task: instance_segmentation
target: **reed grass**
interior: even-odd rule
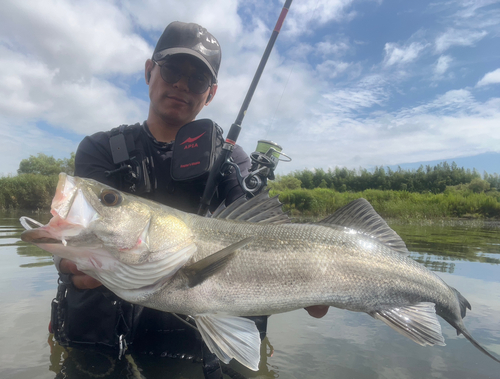
[[[443,193],[436,194],[386,190],[367,190],[360,192],[337,192],[330,189],[316,188],[311,190],[307,189],[299,189],[279,191],[271,191],[272,196],[278,194],[280,200],[284,205],[284,209],[294,217],[319,217],[328,215],[351,201],[362,197],[369,201],[375,209],[382,217],[412,220],[441,219],[454,218],[487,218],[500,219],[500,193],[496,191],[481,193],[476,193],[466,190],[461,191],[452,189],[448,189]]]

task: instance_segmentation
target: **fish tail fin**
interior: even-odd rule
[[[450,288],[456,296],[460,308],[460,312],[461,318],[458,318],[458,315],[454,316],[450,316],[450,313],[444,313],[440,314],[448,323],[456,329],[458,335],[463,334],[465,338],[475,346],[480,351],[494,360],[500,363],[500,359],[494,356],[490,353],[475,340],[470,333],[464,326],[463,319],[466,315],[466,311],[467,309],[471,310],[471,306],[467,299],[462,295],[459,291],[452,287]]]
[[[500,363],[500,359],[494,356],[490,353],[476,341],[468,331],[463,324],[463,321],[462,323],[461,319],[459,323],[448,322],[457,330],[457,335],[462,334],[463,334],[466,339],[474,345],[477,349],[497,362]]]
[[[462,295],[459,291],[452,287],[450,287],[451,289],[455,294],[456,295],[460,305],[460,311],[462,319],[466,316],[466,309],[467,309],[471,310],[471,306],[467,299]],[[460,332],[457,328],[457,333],[459,336]]]

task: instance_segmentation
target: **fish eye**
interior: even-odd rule
[[[107,190],[103,190],[100,195],[100,202],[106,206],[115,206],[120,205],[122,201],[122,197],[121,196],[117,191],[108,189]]]

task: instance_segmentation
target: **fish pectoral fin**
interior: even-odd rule
[[[382,321],[401,334],[411,339],[415,342],[423,346],[431,345],[436,345],[445,346],[444,338],[441,331],[441,326],[437,318],[435,311],[435,304],[428,302],[422,302],[414,305],[389,309],[370,313],[371,316]]]
[[[251,242],[255,237],[248,237],[223,249],[188,266],[182,269],[182,272],[188,277],[188,286],[193,287],[201,283],[221,269],[230,261],[237,249],[241,248]]]
[[[198,329],[209,349],[213,353],[223,362],[227,364],[233,358],[251,370],[257,371],[260,359],[260,348],[261,342],[259,332],[255,324],[252,320],[246,318],[226,315],[206,314],[194,315]]]

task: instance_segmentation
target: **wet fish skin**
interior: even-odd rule
[[[314,305],[327,305],[359,312],[365,312],[422,345],[445,345],[436,312],[485,354],[498,361],[472,338],[463,325],[466,308],[471,308],[466,299],[424,266],[407,257],[405,244],[365,200],[359,199],[317,224],[259,224],[220,219],[209,219],[186,213],[117,191],[91,180],[61,176],[52,209],[54,217],[48,225],[23,232],[22,238],[58,255],[75,261],[80,269],[99,280],[119,296],[131,302],[168,312],[193,315],[207,345],[226,363],[233,357],[254,370],[258,369],[260,339],[254,324],[239,316],[274,314]],[[116,204],[106,204],[109,200],[120,199]]]

